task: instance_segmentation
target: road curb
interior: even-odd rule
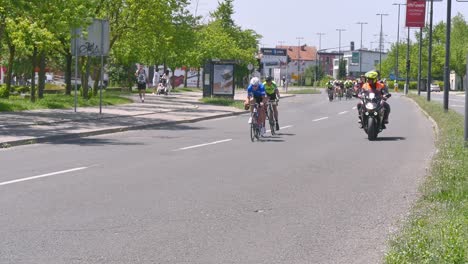
[[[422,107],[414,100],[413,99],[406,96],[401,96],[403,97],[410,101],[417,106],[424,115],[431,121],[435,135],[435,139],[436,141],[440,138],[439,137],[440,130],[437,123]]]
[[[242,115],[247,113],[250,111],[241,111],[239,112],[231,112],[231,113],[202,117],[185,120],[173,121],[168,121],[142,125],[130,126],[117,127],[115,128],[98,130],[68,134],[50,136],[8,141],[0,143],[0,149],[5,148],[9,148],[18,146],[35,144],[46,143],[50,143],[54,142],[87,137],[99,135],[110,134],[128,131],[137,130],[141,130],[164,126],[181,124],[188,123],[194,123],[202,121],[226,117]]]

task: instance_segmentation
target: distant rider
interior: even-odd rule
[[[268,76],[263,84],[265,88],[266,93],[269,98],[270,101],[278,101],[280,97],[279,90],[278,90],[276,82],[274,82],[272,77]],[[278,121],[278,115],[277,104],[273,104],[274,118],[275,116],[276,124],[276,130],[280,129]]]

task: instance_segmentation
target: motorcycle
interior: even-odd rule
[[[383,128],[383,123],[384,113],[385,109],[383,105],[384,100],[384,96],[376,96],[375,92],[369,91],[364,91],[360,96],[362,102],[360,115],[361,117],[362,127],[367,134],[368,135],[368,139],[372,141],[377,139],[378,133],[382,132]],[[391,94],[386,94],[385,98],[391,97]]]

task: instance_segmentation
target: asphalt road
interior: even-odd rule
[[[463,115],[464,117],[465,113],[465,97],[462,95],[453,93],[449,93],[449,102],[448,107],[453,110]],[[431,92],[431,100],[438,102],[443,106],[444,102],[444,96],[443,92]],[[425,98],[427,98],[427,93],[422,91],[421,95]]]
[[[227,263],[257,264],[262,263],[379,263],[384,255],[387,237],[394,232],[416,198],[434,148],[432,125],[412,102],[397,95],[390,99],[392,110],[389,128],[379,135],[380,140],[371,142],[357,126],[356,101],[327,102],[325,95],[301,95],[280,101],[280,134],[254,143],[250,142],[246,115],[191,124],[93,137],[53,144],[41,144],[0,150],[0,162],[2,169],[0,176],[0,263]]]

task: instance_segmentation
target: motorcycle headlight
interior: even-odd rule
[[[367,109],[372,110],[376,107],[375,106],[373,103],[367,103],[366,106]]]
[[[370,99],[374,99],[375,97],[375,93],[369,93],[369,97]]]

